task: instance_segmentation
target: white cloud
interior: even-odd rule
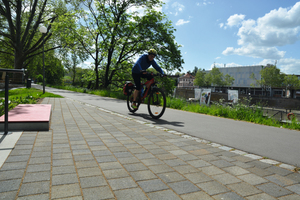
[[[191,21],[186,21],[182,19],[181,19],[176,22],[176,26],[179,26],[190,22]]]
[[[175,2],[172,4],[172,8],[174,8],[178,13],[178,11],[181,12],[183,11],[184,7],[185,6],[177,2]]]
[[[286,58],[281,59],[277,60],[277,66],[280,70],[282,72],[286,74],[296,74],[296,75],[300,74],[300,59]],[[275,60],[265,59],[264,60],[259,63],[259,64],[263,65],[270,64],[275,64],[276,61]]]
[[[248,46],[244,46],[240,48],[226,47],[228,48],[221,53],[224,55],[236,55],[247,56],[256,58],[275,59],[279,59],[283,58],[286,52],[282,51],[279,51],[277,48],[273,47],[257,47],[249,45]]]
[[[216,57],[215,59],[217,60],[221,58],[222,57]]]
[[[231,16],[227,19],[227,25],[231,27],[234,26],[239,26],[244,19],[245,17],[245,15],[239,14],[241,15],[236,14]]]
[[[224,55],[232,55],[234,54],[244,56],[248,56],[257,58],[270,59],[283,59],[285,52],[277,49],[278,46],[283,46],[295,43],[300,40],[300,35],[299,37],[300,29],[300,2],[299,2],[289,9],[285,8],[280,8],[276,10],[271,11],[262,17],[261,17],[256,20],[251,19],[245,20],[245,15],[238,15],[236,14],[229,17],[227,21],[227,25],[231,27],[236,26],[241,26],[237,34],[239,37],[238,44],[242,47],[238,48],[229,47],[225,50],[223,52]],[[220,24],[220,28],[225,28],[225,26]]]

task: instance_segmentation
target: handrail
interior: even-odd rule
[[[4,129],[4,135],[7,135],[8,133],[8,98],[9,94],[8,90],[9,86],[9,76],[10,75],[6,74],[5,79],[5,112],[4,116],[5,114]],[[25,71],[25,69],[12,69],[4,68],[0,68],[0,72],[15,73],[24,73]]]

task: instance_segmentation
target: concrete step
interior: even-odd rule
[[[8,131],[49,131],[51,112],[51,104],[20,104],[8,112]],[[0,117],[0,131],[4,131],[4,119],[5,121],[4,115]]]

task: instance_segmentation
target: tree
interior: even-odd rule
[[[117,77],[122,77],[122,73],[130,73],[129,67],[132,67],[134,58],[140,54],[151,48],[157,48],[159,56],[156,58],[161,67],[167,70],[181,69],[183,61],[179,49],[180,46],[176,43],[173,34],[175,30],[172,26],[170,21],[166,20],[166,16],[162,13],[154,10],[152,6],[161,6],[160,0],[114,0],[116,1],[100,0],[96,1],[90,0],[86,0],[80,3],[82,9],[77,12],[78,22],[78,27],[74,30],[74,27],[71,32],[77,31],[77,39],[89,55],[94,61],[94,70],[96,77],[96,89],[100,83],[103,88],[107,88],[114,81],[121,81]],[[143,6],[145,10],[143,16],[139,16],[136,12],[129,13],[129,9],[135,6]],[[85,8],[89,12],[84,12]]]
[[[205,80],[205,75],[206,73],[200,69],[199,69],[196,74],[194,82],[194,85],[196,85],[200,87],[208,86],[207,85],[207,84]]]
[[[26,68],[29,63],[29,60],[35,56],[42,53],[41,49],[43,44],[50,40],[52,33],[50,32],[51,24],[58,18],[59,14],[64,12],[64,4],[60,1],[36,0],[1,0],[0,7],[1,26],[0,37],[1,48],[0,53],[7,56],[11,59],[12,57],[14,58],[13,63],[9,63],[16,69]],[[46,32],[43,43],[43,36],[38,29],[41,24],[47,26],[47,34]],[[56,44],[54,40],[50,49],[46,49],[45,52],[61,47]]]
[[[211,83],[215,86],[222,86],[220,87],[224,86],[223,75],[217,67],[213,67],[211,71],[208,73],[211,74]]]
[[[300,87],[300,81],[296,75],[285,75],[284,77],[283,86],[285,86],[287,90],[291,90],[292,95],[290,96],[293,96],[294,90],[299,89]]]
[[[253,73],[249,77],[255,80],[256,80],[256,84],[260,85],[263,90],[265,91],[265,95],[267,95],[267,92],[266,92],[268,88],[278,87],[282,87],[282,86],[284,79],[284,74],[280,73],[280,69],[279,69],[275,66],[271,65],[273,66],[269,66],[263,67],[261,71],[260,72],[261,76],[261,80],[257,80]]]
[[[191,74],[194,76],[196,76],[197,73],[199,69],[197,69],[199,68],[195,66],[194,69]]]
[[[224,78],[224,86],[228,86],[229,87],[233,84],[235,79],[231,76],[228,74],[226,74]]]

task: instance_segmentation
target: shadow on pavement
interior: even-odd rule
[[[143,119],[151,121],[153,125],[170,125],[178,127],[184,127],[184,122],[180,122],[174,121],[173,122],[167,121],[163,119],[162,120],[163,116],[159,119],[154,119],[148,114],[143,114],[133,113],[128,114],[131,116],[140,117],[145,118]]]

